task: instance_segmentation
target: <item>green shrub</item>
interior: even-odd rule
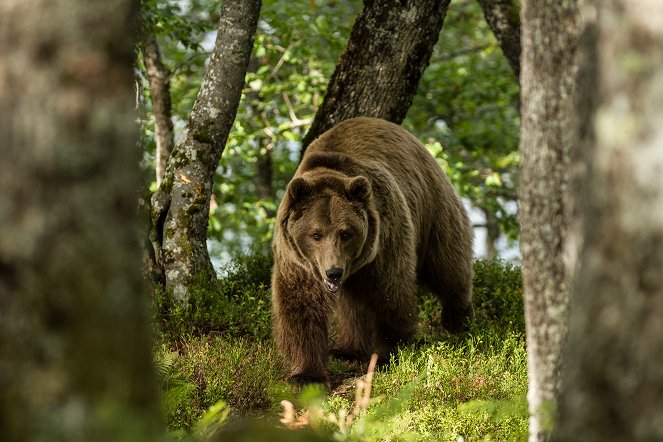
[[[272,263],[269,258],[256,254],[237,258],[224,269],[225,276],[211,284],[207,283],[194,284],[187,305],[183,305],[162,292],[156,294],[153,303],[153,309],[158,332],[167,339],[175,339],[179,336],[189,334],[198,336],[212,333],[225,335],[232,338],[245,337],[261,340],[268,338],[271,332],[270,289],[270,278]]]
[[[512,331],[524,334],[525,330],[522,278],[520,267],[510,263],[497,260],[496,261],[478,260],[474,264],[473,299],[476,319],[475,323],[477,328],[495,327],[505,332]]]
[[[491,261],[485,260],[476,260],[474,264],[473,299],[475,318],[470,331],[479,332],[492,329],[499,333],[503,332],[508,333],[515,332],[525,334],[525,329],[522,284],[520,268],[510,263],[498,260]],[[419,316],[422,335],[420,340],[429,343],[448,337],[441,324],[442,306],[438,299],[431,293],[421,290],[419,294],[420,311]]]
[[[191,427],[204,413],[210,407],[222,401],[229,406],[233,416],[241,416],[276,407],[271,391],[273,387],[283,376],[283,369],[271,344],[240,338],[232,338],[213,336],[185,336],[178,342],[162,343],[155,352],[155,361],[161,382],[162,399],[169,429],[186,429]]]

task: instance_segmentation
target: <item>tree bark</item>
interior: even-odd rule
[[[523,277],[527,335],[529,375],[530,441],[547,440],[558,396],[561,364],[561,350],[566,338],[569,291],[569,278],[575,262],[575,249],[570,242],[568,226],[573,218],[572,189],[574,180],[571,167],[575,138],[574,87],[578,63],[576,58],[579,24],[579,11],[576,2],[538,1],[531,0],[522,2],[523,45],[521,82],[521,163],[519,201],[520,241],[523,264]]]
[[[479,0],[482,9],[486,20],[496,38],[516,77],[520,78],[521,37],[521,26],[519,6],[517,0]]]
[[[308,132],[302,141],[302,155],[308,145],[320,135],[343,120],[359,116],[368,116],[381,118],[400,124],[405,117],[415,95],[419,81],[428,64],[445,17],[450,0],[414,0],[406,2],[394,0],[365,0],[363,9],[355,22],[347,45],[336,66],[323,101]]]
[[[0,163],[0,395],[0,411],[3,441],[55,440],[156,440],[158,408],[150,354],[151,350],[136,231],[136,198],[139,181],[133,83],[135,1],[121,0],[79,2],[71,0],[26,0],[0,3],[0,135],[3,157]]]
[[[591,1],[598,12],[586,16],[596,19],[597,37],[586,56],[590,60],[596,57],[594,76],[585,82],[595,87],[586,90],[584,110],[592,112],[585,119],[592,122],[594,144],[588,156],[588,177],[583,196],[583,228],[585,239],[572,299],[571,319],[558,426],[554,439],[560,441],[644,441],[663,440],[663,296],[663,100],[663,32],[660,25],[663,15],[661,3],[653,0],[634,2],[623,0]]]
[[[191,284],[213,280],[215,276],[206,245],[210,200],[214,174],[223,151],[237,111],[255,33],[261,5],[261,0],[230,0],[223,2],[220,23],[214,50],[188,122],[186,137],[172,152],[162,184],[152,199],[153,239],[157,260],[164,269],[166,277],[166,288],[178,300],[187,301]]]
[[[156,145],[156,182],[159,187],[165,171],[168,159],[174,147],[174,138],[170,89],[170,71],[162,62],[158,44],[153,35],[146,34],[143,50],[143,59],[148,79],[154,118]]]

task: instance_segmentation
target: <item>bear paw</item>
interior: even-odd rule
[[[340,347],[334,347],[330,352],[331,355],[339,359],[349,361],[357,361],[364,362],[370,359],[370,354],[356,350],[348,348]]]
[[[467,330],[474,317],[474,312],[471,304],[463,307],[452,308],[444,307],[442,315],[442,326],[448,331],[452,333],[459,333]]]
[[[330,386],[329,385],[329,377],[325,374],[306,372],[299,372],[297,373],[290,373],[287,378],[288,381],[301,386],[311,384],[320,384],[326,387]]]

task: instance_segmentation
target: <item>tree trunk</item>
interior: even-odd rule
[[[577,70],[576,49],[578,39],[579,13],[576,2],[538,1],[523,1],[522,15],[523,49],[521,80],[521,168],[519,200],[519,214],[521,227],[520,240],[523,263],[523,277],[527,334],[529,374],[530,441],[548,440],[550,428],[547,424],[553,416],[558,395],[561,363],[560,351],[566,339],[569,290],[569,276],[574,264],[574,248],[570,246],[567,226],[573,217],[571,160],[574,156],[574,83]]]
[[[663,35],[661,24],[663,9],[658,1],[605,0],[592,2],[598,9],[596,46],[589,49],[588,58],[596,57],[596,76],[585,82],[593,84],[583,110],[598,109],[585,119],[594,122],[595,144],[588,157],[589,172],[582,205],[585,240],[581,256],[581,268],[574,285],[568,346],[561,399],[559,424],[554,439],[561,441],[648,441],[663,440],[663,274],[663,77]]]
[[[496,244],[500,236],[500,230],[498,220],[494,213],[487,210],[483,210],[486,221],[486,239],[485,243],[486,247],[486,260],[495,260],[498,256]]]
[[[262,142],[266,145],[260,148],[259,154],[257,158],[257,166],[256,189],[258,197],[262,199],[267,199],[272,197],[274,193],[272,182],[273,175],[272,150],[271,143]]]
[[[162,64],[159,48],[156,40],[153,35],[147,33],[143,47],[143,59],[148,79],[154,118],[156,145],[156,182],[159,187],[165,171],[166,165],[174,146],[174,137],[171,111],[170,78],[170,71]]]
[[[405,117],[415,95],[419,81],[428,63],[445,17],[450,0],[414,0],[406,2],[394,0],[365,0],[363,9],[355,23],[345,50],[338,62],[327,89],[325,97],[308,132],[302,141],[302,155],[308,145],[320,135],[343,120],[359,116],[367,116],[381,118],[400,124]]]
[[[486,20],[497,40],[502,50],[517,78],[519,78],[520,74],[521,40],[521,26],[519,4],[518,0],[478,0],[483,11]]]
[[[158,408],[150,354],[151,350],[136,231],[136,196],[139,182],[133,82],[135,2],[122,0],[80,2],[71,0],[26,0],[0,3],[0,115],[0,145],[4,154],[0,166],[0,416],[3,441],[57,440],[156,440]]]
[[[187,301],[191,284],[211,281],[215,276],[206,245],[210,200],[214,174],[223,151],[237,111],[254,37],[261,4],[261,0],[229,0],[223,2],[220,23],[214,50],[188,122],[185,140],[176,146],[169,160],[165,176],[159,189],[152,198],[153,239],[157,260],[164,269],[166,277],[166,288],[177,300]]]

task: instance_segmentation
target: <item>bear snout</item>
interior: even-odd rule
[[[342,268],[338,267],[333,267],[327,270],[326,269],[326,274],[330,281],[336,283],[342,278],[344,272]]]
[[[323,278],[325,287],[328,291],[332,293],[336,293],[340,288],[341,282],[344,272],[343,268],[337,267],[332,267],[324,271],[327,277]]]

